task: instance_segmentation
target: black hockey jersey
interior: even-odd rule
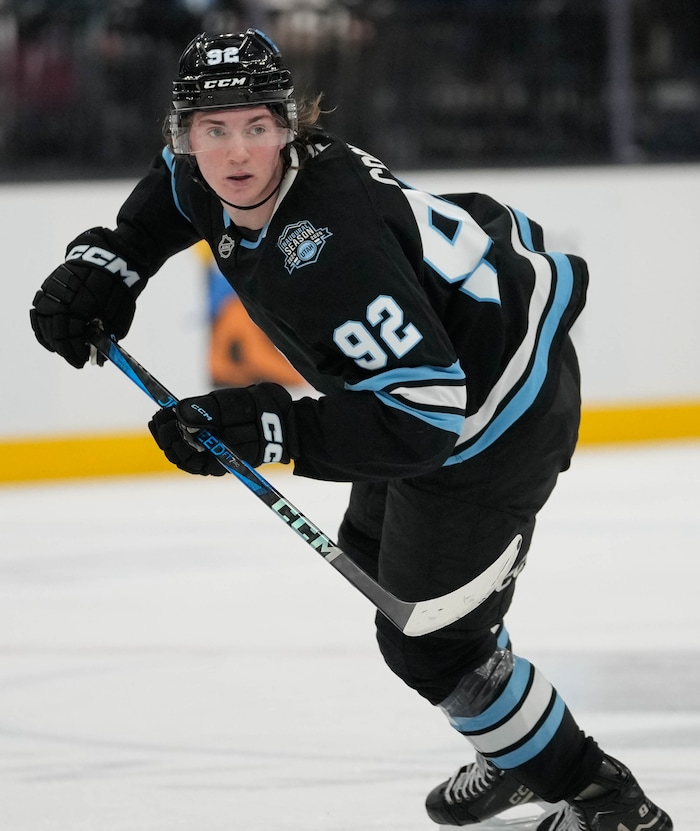
[[[203,238],[209,243],[218,265],[252,318],[321,396],[293,402],[300,447],[295,473],[316,478],[351,481],[411,476],[468,460],[501,438],[515,422],[535,412],[557,375],[562,342],[585,302],[588,269],[577,256],[544,252],[542,230],[524,215],[480,193],[439,196],[414,189],[391,174],[380,160],[331,136],[322,136],[300,170],[293,163],[283,182],[272,217],[261,231],[250,232],[235,226],[217,198],[193,179],[190,167],[165,150],[119,211],[116,232],[103,231],[131,260],[144,281],[170,256]]]

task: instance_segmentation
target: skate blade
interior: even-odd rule
[[[561,809],[567,803],[539,803],[535,802],[513,807],[495,816],[478,823],[479,831],[535,831],[544,818]]]

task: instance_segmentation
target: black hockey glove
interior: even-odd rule
[[[96,241],[96,235],[88,233],[76,240],[69,249],[68,259],[47,278],[35,296],[30,314],[31,325],[40,344],[50,351],[58,353],[75,368],[81,368],[89,359],[89,348],[86,342],[87,328],[93,320],[99,319],[107,333],[119,339],[126,335],[134,317],[137,292],[132,288],[133,284],[140,281],[139,274],[128,269],[124,260],[99,245],[75,245],[82,239]]]
[[[262,383],[243,388],[232,388],[212,392],[205,396],[183,399],[175,409],[162,409],[155,414],[148,426],[156,442],[171,462],[188,473],[204,475],[223,475],[226,471],[217,461],[194,437],[194,433],[204,428],[226,444],[234,453],[254,467],[270,462],[288,463],[295,455],[296,441],[292,408],[292,398],[285,388],[275,383]]]

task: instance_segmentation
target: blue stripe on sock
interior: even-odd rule
[[[541,726],[533,736],[519,748],[503,755],[489,755],[489,757],[497,767],[504,769],[511,769],[527,763],[542,751],[551,740],[561,724],[565,713],[566,706],[563,700],[557,694],[552,708],[548,716]]]
[[[507,648],[510,638],[509,634],[504,624],[502,624],[498,633],[497,638],[497,647],[503,649]]]

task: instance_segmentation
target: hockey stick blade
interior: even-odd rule
[[[296,508],[259,473],[210,432],[204,429],[193,435],[207,451],[213,454],[221,465],[239,480],[357,589],[386,617],[407,636],[420,636],[437,631],[460,619],[475,609],[499,587],[509,573],[518,555],[522,541],[521,535],[516,536],[494,563],[464,586],[441,597],[415,602],[400,600],[381,586]],[[174,409],[179,402],[161,383],[99,327],[95,325],[89,331],[88,344],[119,369],[160,407]]]

